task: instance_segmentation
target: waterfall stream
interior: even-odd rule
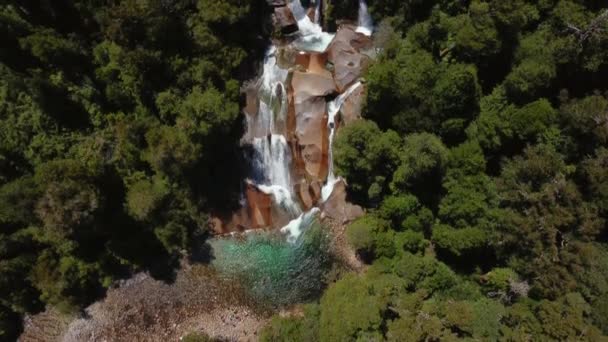
[[[320,25],[321,19],[321,12],[322,0],[315,0],[315,24]]]
[[[285,136],[278,132],[277,122],[285,122],[288,103],[284,83],[289,72],[277,66],[276,47],[272,45],[266,56],[259,84],[259,106],[257,116],[252,120],[247,120],[249,136],[253,137],[251,144],[254,152],[254,157],[252,165],[252,172],[253,184],[262,192],[271,196],[278,207],[291,217],[301,215],[301,210],[293,196],[290,172],[292,159],[290,150]],[[298,236],[289,238],[296,240]]]
[[[288,6],[291,10],[297,22],[300,34],[300,38],[293,43],[296,48],[303,51],[321,52],[325,51],[333,39],[334,35],[323,31],[319,24],[320,18],[320,7],[319,10],[319,21],[315,20],[314,24],[309,18],[306,11],[302,6],[299,0],[291,0],[288,4]],[[319,1],[318,6],[320,6],[320,0]]]
[[[335,129],[335,117],[340,110],[344,102],[353,92],[357,88],[361,85],[361,82],[356,82],[347,89],[341,94],[328,104],[328,121],[329,137],[328,160],[328,176],[325,184],[322,189],[322,201],[326,201],[331,194],[336,183],[339,179],[334,175],[333,156],[333,141]]]
[[[365,0],[359,0],[358,23],[358,27],[355,31],[363,34],[367,36],[371,36],[373,29],[373,22],[368,10],[367,4],[366,4]]]

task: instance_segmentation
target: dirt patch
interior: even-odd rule
[[[149,275],[141,273],[128,280],[121,282],[118,287],[109,290],[105,299],[89,306],[85,311],[86,315],[73,320],[64,317],[51,311],[31,317],[20,340],[25,342],[36,341],[64,341],[68,342],[93,341],[179,341],[182,336],[194,331],[203,331],[210,336],[232,341],[256,341],[260,329],[266,324],[270,313],[257,307],[238,284],[221,279],[210,267],[199,265],[186,265],[179,271],[175,283],[169,284],[153,279]]]
[[[35,315],[27,315],[24,319],[24,331],[18,340],[24,342],[48,342],[61,341],[70,323],[74,318],[73,316],[65,315],[50,307],[48,307],[45,311]]]
[[[330,244],[332,253],[340,263],[350,271],[360,273],[366,270],[366,266],[357,256],[355,251],[349,243],[346,234],[347,225],[336,221],[328,217],[324,217],[322,221],[323,225],[331,229],[331,244]]]

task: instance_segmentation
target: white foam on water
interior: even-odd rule
[[[288,5],[297,22],[300,34],[300,38],[293,42],[294,47],[299,50],[314,52],[324,52],[333,39],[335,35],[323,31],[320,25],[311,21],[307,14],[305,9],[301,5],[300,0],[293,0],[288,3]]]
[[[290,191],[286,188],[282,186],[278,185],[255,185],[259,190],[269,195],[272,195],[275,202],[284,209],[291,215],[299,215],[301,212],[299,205],[294,201]]]
[[[316,214],[321,211],[318,207],[314,207],[308,211],[303,213],[296,218],[290,221],[287,225],[283,227],[280,231],[287,234],[287,241],[290,243],[295,244],[302,233],[307,227],[309,227]]]

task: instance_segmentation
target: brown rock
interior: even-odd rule
[[[252,229],[252,225],[248,210],[248,207],[244,207],[233,213],[230,217],[226,217],[214,216],[210,219],[209,224],[210,229],[216,234],[221,235],[228,234],[232,232],[240,232],[244,231],[248,229]]]
[[[296,53],[295,58],[295,64],[296,64],[304,68],[304,69],[308,69],[309,64],[310,62],[310,58],[311,54],[301,51]]]
[[[344,181],[340,179],[335,185],[331,195],[329,197],[322,205],[322,210],[324,215],[333,219],[340,223],[344,224],[352,221],[364,215],[364,211],[360,206],[352,204],[346,201],[346,185]]]
[[[293,87],[296,103],[300,98],[300,100],[316,96],[324,96],[336,92],[336,85],[331,77],[331,75],[323,73],[312,73],[308,72],[294,71],[291,82]]]
[[[327,159],[328,137],[327,126],[326,103],[323,97],[311,97],[303,101],[296,101],[295,106],[296,117],[295,133],[301,157],[306,174],[318,180],[326,178],[327,169]]]
[[[294,63],[302,67],[309,73],[321,75],[326,78],[331,78],[333,77],[330,71],[326,69],[327,57],[327,53],[306,52],[302,52],[297,53]]]
[[[294,185],[294,189],[300,201],[303,211],[307,211],[312,208],[315,202],[311,193],[310,185],[305,180],[301,182]]]
[[[313,7],[309,7],[306,12],[307,12],[307,15],[312,22],[314,23],[315,19],[315,8]],[[312,1],[311,4],[312,6]]]
[[[327,158],[327,154],[323,152],[326,151],[327,144],[321,146],[315,145],[305,145],[302,151],[302,155],[305,165],[305,169],[307,173],[316,179],[326,179],[328,171]]]
[[[341,125],[347,125],[361,118],[362,105],[362,101],[364,96],[365,90],[365,85],[360,85],[362,86],[358,86],[344,102],[341,109]]]
[[[225,233],[224,228],[225,230],[224,225],[222,221],[219,217],[211,217],[209,221],[209,226],[210,230],[214,232],[216,234],[221,234]]]
[[[249,82],[244,85],[243,89],[246,99],[246,104],[243,110],[245,114],[251,117],[255,117],[258,112],[258,98],[257,100],[258,91],[255,82]]]
[[[312,144],[321,147],[327,138],[326,115],[326,103],[323,97],[312,97],[295,104],[296,123],[295,132],[299,144],[303,146]]]
[[[322,74],[294,71],[291,83],[293,94],[293,100],[295,121],[294,134],[300,149],[302,159],[306,173],[307,174],[317,180],[324,179],[327,173],[327,153],[328,141],[326,103],[324,96],[335,92],[335,84],[329,74]]]
[[[333,64],[333,75],[339,92],[343,92],[346,88],[357,80],[361,76],[363,68],[366,64],[366,57],[360,53],[359,47],[363,47],[365,44],[364,42],[367,37],[356,32],[353,26],[341,26],[334,39],[328,48],[328,61]]]
[[[312,53],[310,57],[310,62],[308,68],[309,72],[322,75],[326,77],[332,77],[331,72],[326,69],[327,58],[328,58],[326,53]]]
[[[262,192],[254,185],[250,183],[247,183],[245,192],[246,196],[249,215],[251,222],[251,228],[263,228],[272,226],[272,196]]]
[[[276,26],[280,29],[282,33],[287,34],[294,32],[298,30],[297,22],[294,17],[290,9],[286,5],[281,7],[274,7],[274,13],[273,18],[275,26]]]
[[[321,198],[321,194],[322,184],[320,181],[316,180],[314,181],[312,181],[310,185],[310,189],[312,193],[312,195],[315,200],[315,202],[318,202]]]

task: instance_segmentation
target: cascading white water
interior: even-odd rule
[[[317,24],[313,23],[307,15],[306,11],[301,4],[300,0],[291,0],[288,5],[297,22],[299,30],[301,35],[304,36],[320,35],[322,32],[322,28]]]
[[[262,180],[264,183],[278,185],[289,188],[290,184],[289,165],[291,161],[289,148],[284,136],[277,134],[272,134],[266,137],[255,138],[252,144],[256,153],[255,165],[254,166],[261,174],[258,180]]]
[[[317,22],[313,23],[308,16],[305,9],[301,5],[300,0],[292,0],[287,4],[297,22],[297,23],[301,37],[293,43],[296,48],[303,51],[324,52],[333,39],[334,35],[323,31],[317,20]]]
[[[289,167],[291,161],[289,148],[286,140],[283,135],[273,134],[265,138],[256,138],[253,143],[254,149],[260,156],[256,161],[258,164],[254,166],[263,173],[264,179],[263,183],[255,185],[260,191],[273,196],[275,203],[284,209],[291,215],[297,215],[301,212],[299,206],[294,200],[290,190],[291,184]]]
[[[288,70],[280,68],[277,64],[276,48],[273,44],[269,49],[264,59],[263,72],[258,85],[258,91],[259,103],[258,112],[254,119],[250,119],[247,115],[248,136],[251,137],[268,135],[275,132],[275,119],[283,120],[287,109],[287,98],[284,83],[288,75]],[[274,108],[278,105],[280,108],[278,118],[275,118],[275,112]]]
[[[356,31],[363,34],[367,36],[371,36],[373,29],[373,22],[368,10],[367,4],[366,4],[365,0],[359,0],[358,22],[358,26]]]
[[[321,17],[321,12],[322,0],[315,0],[315,24],[320,25]]]
[[[247,120],[248,130],[253,138],[251,142],[254,151],[253,170],[254,185],[261,191],[272,196],[275,203],[284,210],[292,217],[301,214],[299,206],[292,197],[290,173],[291,155],[289,147],[285,137],[277,132],[276,121],[284,121],[287,111],[287,96],[284,85],[288,72],[277,65],[276,46],[271,46],[264,61],[263,73],[260,79],[258,92],[259,104],[257,116],[252,120]]]
[[[291,243],[295,243],[303,231],[303,227],[308,227],[311,223],[317,214],[321,209],[314,207],[308,211],[301,214],[296,218],[292,220],[285,226],[281,230],[282,233],[288,233],[287,241]]]
[[[328,159],[328,174],[326,183],[322,188],[321,194],[322,196],[322,201],[326,201],[331,194],[335,185],[338,180],[339,179],[335,177],[333,163],[333,141],[335,130],[335,117],[340,110],[344,102],[353,92],[357,88],[361,85],[361,82],[357,82],[352,85],[343,93],[328,104],[328,120],[329,136]]]

